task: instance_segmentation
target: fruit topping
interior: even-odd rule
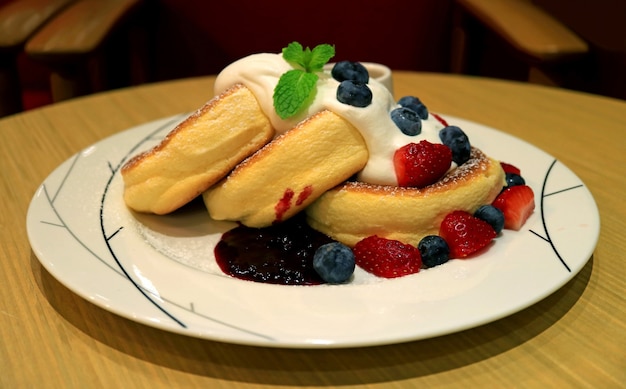
[[[413,96],[405,96],[398,100],[398,104],[403,107],[407,108],[413,111],[423,120],[427,120],[429,112],[427,108],[417,97]]]
[[[355,257],[356,264],[363,269],[377,276],[387,278],[394,278],[416,273],[420,270],[422,263],[420,252],[416,247],[405,244],[399,241],[383,238],[375,235],[363,239],[356,244],[353,249]]]
[[[404,107],[400,107],[392,110],[390,114],[392,120],[405,135],[411,136],[415,136],[421,134],[422,125],[421,120],[417,113],[409,108]]]
[[[509,187],[519,185],[525,185],[525,181],[523,177],[520,175],[515,173],[507,172],[505,173],[506,187]]]
[[[504,228],[519,231],[524,224],[533,212],[535,207],[534,193],[530,187],[526,185],[518,185],[505,188],[494,201],[492,205],[503,212],[505,221]]]
[[[338,85],[336,97],[339,102],[356,107],[365,107],[371,104],[373,95],[367,84],[359,83],[352,80],[344,80]]]
[[[347,246],[338,242],[332,242],[321,246],[316,251],[313,260],[313,267],[315,270],[325,282],[335,284],[343,283],[349,280],[353,273],[355,268],[355,256],[351,249]]]
[[[358,62],[344,61],[340,61],[334,65],[331,71],[331,74],[334,79],[340,82],[347,80],[355,81],[356,83],[367,84],[369,81],[369,74],[366,68],[362,64]]]
[[[501,165],[505,173],[511,173],[519,175],[521,175],[521,172],[519,168],[509,163],[504,162],[500,162]]]
[[[454,211],[445,217],[440,226],[439,235],[447,242],[450,249],[450,258],[464,258],[486,247],[496,237],[496,233],[490,224],[464,211]]]
[[[449,260],[450,249],[446,241],[441,237],[437,235],[428,235],[421,239],[417,247],[421,255],[423,265],[428,268],[437,266],[443,264]]]
[[[433,144],[425,140],[423,140],[418,143],[410,143],[398,149],[394,154],[394,164],[396,176],[399,186],[423,187],[435,183],[446,173],[450,166],[452,159],[452,154],[450,148],[441,144]]]
[[[470,157],[471,147],[468,136],[457,126],[446,126],[439,132],[439,136],[442,142],[452,150],[452,159],[457,165],[461,165],[466,162]]]
[[[482,205],[474,212],[474,216],[489,223],[493,228],[497,235],[500,233],[504,227],[505,220],[503,212],[499,209],[491,205]]]

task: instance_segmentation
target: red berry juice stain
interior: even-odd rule
[[[302,205],[307,198],[311,195],[313,191],[313,186],[309,185],[304,188],[302,192],[300,192],[296,201],[296,205],[298,206]]]
[[[291,206],[291,201],[295,194],[293,190],[289,188],[287,188],[284,193],[282,198],[276,203],[275,208],[275,215],[276,215],[274,223],[281,222],[284,215],[289,209]]]
[[[215,255],[218,265],[224,273],[239,279],[273,284],[294,285],[316,285],[324,282],[313,268],[312,263],[315,250],[321,245],[332,242],[332,239],[308,226],[303,216],[297,215],[284,222],[260,229],[241,226],[235,228],[223,234],[222,238],[215,248]]]
[[[436,119],[443,125],[447,127],[448,125],[448,124],[445,119],[444,120],[441,116],[437,115],[439,114],[431,113],[435,118]]]

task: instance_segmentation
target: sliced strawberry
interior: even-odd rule
[[[445,217],[440,226],[439,234],[447,243],[450,249],[450,258],[464,258],[486,247],[496,236],[496,232],[490,224],[464,211],[453,211]]]
[[[519,168],[509,163],[503,162],[501,161],[500,163],[505,173],[511,173],[519,175],[521,175],[521,172]]]
[[[502,191],[494,201],[492,205],[503,212],[505,219],[504,228],[519,231],[533,212],[535,207],[534,194],[532,189],[526,185],[517,185],[509,187]]]
[[[425,140],[418,143],[410,143],[396,150],[394,157],[394,166],[399,186],[423,187],[431,184],[437,181],[446,173],[450,166],[452,159],[452,154],[450,148],[442,144],[433,144]]]
[[[374,235],[363,239],[356,244],[353,249],[356,264],[365,270],[377,276],[387,278],[393,278],[415,273],[419,272],[422,264],[420,252],[415,246],[408,245],[396,240],[391,240]]]

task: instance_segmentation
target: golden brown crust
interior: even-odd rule
[[[127,206],[136,211],[163,214],[171,212],[190,201],[221,179],[241,161],[270,141],[274,135],[274,130],[268,118],[263,114],[257,101],[252,92],[242,85],[237,85],[208,102],[178,125],[155,147],[130,159],[123,167],[121,172],[125,185],[124,198]]]
[[[454,210],[462,210],[473,212],[481,205],[491,203],[504,186],[504,173],[498,161],[490,158],[474,147],[469,161],[450,172],[435,184],[420,189],[416,188],[365,184],[361,182],[346,182],[325,193],[306,209],[308,223],[314,228],[348,245],[352,246],[365,237],[372,235],[378,235],[416,245],[423,236],[437,234],[439,226],[445,215]]]
[[[187,129],[199,121],[206,114],[224,99],[229,97],[238,92],[238,90],[244,86],[239,84],[227,90],[218,98],[214,98],[210,100],[201,107],[186,118],[165,136],[165,138],[158,144],[152,148],[136,155],[124,164],[121,170],[122,174],[126,174],[135,168],[144,160],[149,158],[160,152],[168,146],[171,140],[178,136],[184,136],[182,133]]]

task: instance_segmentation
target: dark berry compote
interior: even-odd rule
[[[298,215],[288,220],[266,228],[252,228],[244,226],[239,226],[223,234],[222,238],[215,248],[216,261],[223,272],[234,277],[245,280],[274,284],[293,285],[317,285],[324,282],[314,269],[312,263],[315,251],[321,245],[332,242],[332,239],[308,226],[303,216]]]

